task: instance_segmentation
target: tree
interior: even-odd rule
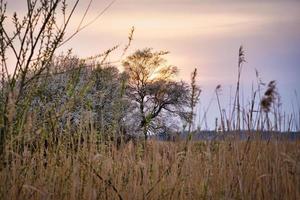
[[[189,87],[185,82],[179,81],[175,81],[174,79],[178,71],[176,67],[171,65],[168,65],[163,57],[165,55],[169,53],[165,51],[153,52],[151,48],[147,48],[142,50],[138,50],[122,62],[128,78],[126,92],[127,96],[133,103],[133,113],[137,116],[138,130],[142,132],[146,140],[150,132],[154,133],[165,125],[160,123],[163,116],[170,115],[187,118],[189,114],[186,110],[189,104]]]
[[[84,23],[92,1],[90,0],[76,30],[68,36],[66,36],[66,31],[70,22],[73,17],[80,0],[71,1],[65,0],[27,0],[25,4],[27,9],[24,15],[20,15],[15,12],[10,16],[6,12],[7,3],[3,0],[0,0],[0,78],[1,76],[0,88],[0,157],[3,153],[7,135],[17,134],[21,133],[28,118],[28,112],[32,103],[36,98],[39,93],[39,89],[37,85],[50,74],[49,68],[53,59],[56,50],[67,42],[81,31],[92,23],[97,19],[111,6],[113,2],[108,5],[102,12],[89,22]]]
[[[106,66],[102,66],[98,63],[89,64],[75,56],[69,51],[67,55],[62,54],[58,56],[55,56],[49,69],[51,75],[39,82],[37,86],[39,88],[39,96],[36,96],[30,108],[35,117],[31,117],[31,121],[34,125],[40,122],[44,124],[50,124],[48,131],[55,132],[57,128],[65,130],[72,133],[79,133],[84,125],[91,122],[91,124],[104,140],[111,139],[121,136],[124,126],[123,119],[125,115],[127,106],[127,101],[124,96],[125,86],[125,80],[126,76],[117,69],[117,67],[106,64]],[[57,119],[54,124],[53,116]]]
[[[66,0],[27,0],[27,11],[24,16],[20,16],[15,12],[12,17],[12,27],[8,26],[8,17],[6,13],[6,3],[2,0],[0,2],[0,52],[1,80],[1,108],[0,131],[0,155],[2,154],[7,134],[16,134],[21,132],[26,121],[26,117],[31,103],[36,93],[36,83],[41,78],[41,74],[46,73],[49,65],[57,48],[63,44],[67,27],[80,0],[76,0],[71,7],[71,11],[67,12]],[[63,16],[63,23],[58,23],[57,16]],[[10,109],[17,110],[9,118]],[[13,68],[9,69],[10,64]],[[14,30],[10,31],[11,28]]]

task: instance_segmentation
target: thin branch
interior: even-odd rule
[[[86,15],[85,13],[84,15],[79,25],[79,26],[76,31],[72,34],[58,46],[58,48],[62,46],[72,39],[75,35],[76,35],[81,31],[92,24],[100,18],[110,7],[114,4],[116,0],[112,0],[110,4],[108,4],[108,6],[103,9],[96,17],[86,24],[84,26],[80,27],[80,26],[82,23]],[[89,4],[85,12],[86,13],[90,7],[90,4]]]

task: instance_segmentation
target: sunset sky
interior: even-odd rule
[[[97,54],[117,44],[123,45],[127,44],[127,37],[131,27],[135,27],[134,39],[128,53],[140,48],[151,47],[155,50],[167,50],[171,52],[168,58],[169,63],[178,66],[180,70],[179,79],[189,80],[191,72],[196,66],[199,72],[198,82],[203,90],[203,101],[207,103],[216,85],[221,84],[223,88],[223,97],[228,99],[229,89],[236,81],[238,49],[240,45],[244,46],[247,62],[244,66],[242,77],[246,97],[252,81],[255,81],[255,68],[259,71],[264,81],[277,80],[280,93],[285,104],[291,105],[292,100],[296,104],[294,92],[296,89],[300,95],[300,11],[300,1],[282,0],[256,0],[252,1],[242,0],[142,0],[117,0],[104,15],[93,24],[81,32],[59,51],[73,48],[74,53],[81,57]],[[94,0],[87,21],[95,16],[111,2],[107,0]],[[88,2],[87,0],[81,2],[69,30],[72,31],[77,25]],[[21,12],[24,8],[19,0],[9,0],[9,10],[16,10]],[[113,61],[119,58],[120,52],[108,58]]]

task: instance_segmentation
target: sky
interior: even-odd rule
[[[116,45],[126,45],[128,34],[133,25],[136,29],[128,54],[145,47],[150,47],[156,50],[167,50],[171,53],[166,57],[169,63],[178,67],[180,71],[178,78],[189,81],[192,70],[196,67],[198,71],[198,83],[203,91],[201,98],[203,106],[207,106],[217,85],[221,84],[223,88],[221,98],[227,104],[229,97],[229,91],[236,83],[238,53],[239,46],[244,45],[246,62],[243,68],[242,83],[245,99],[250,95],[249,91],[253,82],[255,82],[255,68],[259,71],[260,75],[265,83],[276,79],[283,102],[288,110],[292,109],[292,105],[296,106],[298,102],[295,97],[295,90],[300,95],[300,11],[300,0],[255,0],[251,1],[243,0],[116,0],[100,19],[85,29],[58,51],[65,51],[71,48],[76,55],[83,57],[98,54]],[[107,0],[94,0],[90,11],[87,17],[87,21],[93,18],[107,6],[111,1]],[[68,31],[72,32],[78,24],[89,1],[85,0],[80,3]],[[9,0],[9,10],[16,10],[22,13],[23,7],[19,0]],[[110,61],[119,60],[122,48],[109,57]],[[213,114],[217,115],[217,110],[212,110]]]

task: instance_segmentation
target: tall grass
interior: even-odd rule
[[[262,131],[285,132],[299,132],[300,123],[299,100],[296,92],[295,94],[296,106],[291,105],[292,111],[289,113],[283,110],[283,103],[281,100],[280,92],[278,89],[276,80],[272,80],[267,83],[263,82],[257,69],[255,72],[256,74],[256,85],[252,83],[251,94],[250,98],[245,98],[244,93],[241,93],[242,85],[242,70],[246,61],[245,60],[245,53],[244,49],[241,45],[238,52],[238,68],[236,88],[234,97],[232,98],[231,89],[229,96],[229,106],[225,107],[222,107],[223,102],[221,96],[221,84],[217,85],[214,92],[214,96],[216,97],[216,105],[220,114],[215,121],[215,130],[225,132],[245,131],[252,132]],[[212,96],[207,108],[202,108],[203,112],[202,116],[198,113],[199,117],[198,130],[201,130],[203,123],[207,124],[207,115],[214,99]],[[216,113],[214,116],[218,116]],[[204,128],[208,129],[207,126]]]
[[[16,153],[19,146],[13,145],[15,140],[10,140],[6,146],[6,156],[0,172],[0,199],[300,199],[300,145],[299,141],[254,140],[242,141],[234,139],[216,142],[212,141],[192,142],[170,142],[148,141],[146,146],[141,142],[124,144],[119,149],[112,143],[103,143],[94,130],[82,124],[81,131],[74,135],[60,135],[57,141],[48,141],[46,146],[45,141],[46,133],[39,132],[33,137],[31,133],[23,133],[25,138],[23,142],[24,148],[23,152]],[[188,151],[184,151],[187,144]]]
[[[164,142],[151,140],[140,141],[136,138],[129,142],[130,136],[137,134],[124,126],[126,120],[136,120],[130,116],[125,119],[125,114],[131,113],[129,102],[125,97],[126,78],[113,67],[104,67],[109,54],[118,48],[118,45],[101,54],[84,59],[74,58],[69,54],[56,60],[54,54],[57,48],[67,42],[80,31],[95,20],[83,25],[82,23],[91,5],[91,0],[85,11],[77,30],[67,38],[63,39],[68,22],[71,18],[79,0],[75,1],[70,13],[66,15],[66,1],[41,1],[37,4],[28,0],[28,19],[23,22],[14,15],[16,35],[10,36],[6,34],[4,19],[6,19],[6,3],[0,0],[1,45],[0,140],[0,199],[300,199],[300,149],[299,140],[253,140],[241,141],[232,137],[222,141],[193,141],[190,136],[186,141]],[[221,131],[241,131],[241,124],[247,124],[248,130],[255,134],[263,130],[281,130],[281,124],[288,124],[288,131],[296,124],[296,115],[281,115],[280,102],[277,96],[275,82],[271,82],[263,96],[260,93],[261,83],[253,94],[251,106],[248,110],[240,100],[240,88],[242,65],[245,61],[243,47],[239,51],[237,87],[232,111],[226,113],[219,98],[220,86],[215,90],[221,119]],[[197,69],[194,70],[192,78],[188,118],[188,132],[193,133],[193,123],[196,105],[201,91],[196,84]],[[14,53],[16,64],[13,75],[9,75],[6,58],[6,50],[14,51],[19,43],[13,39],[21,37],[27,42],[22,44],[18,53]],[[56,32],[56,11],[60,8],[67,21],[63,23],[60,31]],[[122,55],[121,60],[130,46],[134,29],[132,29]],[[32,24],[38,24],[40,17],[45,15],[41,27]],[[113,1],[95,19],[100,16],[112,5]],[[34,37],[34,32],[38,32],[38,37]],[[256,102],[256,93],[260,94]]]

